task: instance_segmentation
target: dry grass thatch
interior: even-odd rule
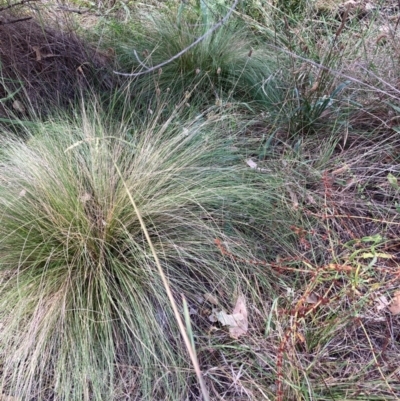
[[[113,86],[113,78],[107,67],[111,59],[95,50],[71,33],[66,33],[42,25],[33,18],[1,14],[0,19],[0,52],[1,70],[0,99],[3,99],[0,113],[4,115],[9,109],[18,114],[25,114],[30,109],[42,115],[55,106],[60,106],[64,107],[71,103],[85,91],[96,88],[102,91],[109,89]]]

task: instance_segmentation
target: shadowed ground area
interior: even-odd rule
[[[41,25],[36,19],[22,14],[14,15],[3,12],[1,16],[0,35],[1,80],[0,84],[1,112],[3,116],[11,112],[20,117],[28,115],[30,110],[42,115],[58,106],[63,107],[71,105],[87,91],[95,88],[99,91],[110,90],[115,79],[109,71],[109,60],[106,55],[99,53],[72,33],[62,31]]]

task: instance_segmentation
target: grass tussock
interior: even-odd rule
[[[199,297],[216,289],[228,297],[224,302],[232,302],[230,294],[246,289],[246,284],[240,284],[240,271],[234,263],[222,260],[215,239],[237,243],[235,253],[247,255],[263,237],[260,230],[272,208],[273,187],[267,188],[227,145],[227,137],[205,122],[197,121],[177,126],[175,121],[144,127],[108,126],[98,115],[87,115],[76,121],[53,121],[38,126],[38,132],[25,143],[18,140],[5,141],[0,189],[1,215],[0,243],[2,282],[0,296],[2,313],[1,344],[2,389],[15,396],[43,400],[53,397],[60,399],[119,399],[133,387],[139,399],[185,399],[190,381],[194,380],[179,333],[149,247],[125,188],[135,200],[178,303],[183,293],[194,308]]]
[[[238,100],[261,105],[272,111],[278,107],[283,91],[280,80],[282,73],[278,68],[279,60],[273,52],[269,52],[259,44],[253,32],[238,19],[232,19],[177,59],[149,74],[144,74],[136,78],[134,86],[136,93],[140,93],[143,99],[154,99],[169,92],[176,94],[178,99],[185,91],[194,91],[197,103],[202,102],[206,105],[212,103],[219,105]],[[139,13],[126,23],[111,23],[106,29],[104,46],[110,46],[116,49],[117,59],[120,65],[120,71],[126,73],[141,73],[150,68],[170,59],[208,31],[221,18],[221,11],[209,6],[197,9],[182,4],[177,14],[162,12],[156,12],[144,16]]]

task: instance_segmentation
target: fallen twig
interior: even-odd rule
[[[0,12],[20,5],[23,5],[30,2],[37,1],[39,0],[21,0],[20,2],[12,4],[6,5],[8,6],[2,7],[0,8]]]
[[[9,24],[20,22],[26,21],[32,19],[32,17],[26,17],[22,18],[8,21],[0,21],[0,25],[4,25]]]

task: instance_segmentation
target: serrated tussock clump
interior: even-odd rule
[[[145,126],[122,126],[102,121],[99,113],[84,113],[84,117],[70,120],[57,119],[39,126],[35,135],[26,142],[13,139],[4,140],[0,179],[0,311],[0,346],[1,384],[4,393],[25,399],[46,400],[114,400],[133,391],[142,400],[167,399],[185,399],[191,386],[196,380],[192,370],[151,252],[129,198],[131,194],[147,227],[178,304],[183,293],[192,304],[198,295],[217,287],[227,295],[238,289],[236,268],[233,261],[223,260],[214,239],[234,239],[235,251],[246,257],[259,236],[257,226],[267,221],[274,189],[268,190],[256,174],[243,163],[238,153],[218,128],[200,120],[181,124],[172,119],[160,126],[153,122]]]

